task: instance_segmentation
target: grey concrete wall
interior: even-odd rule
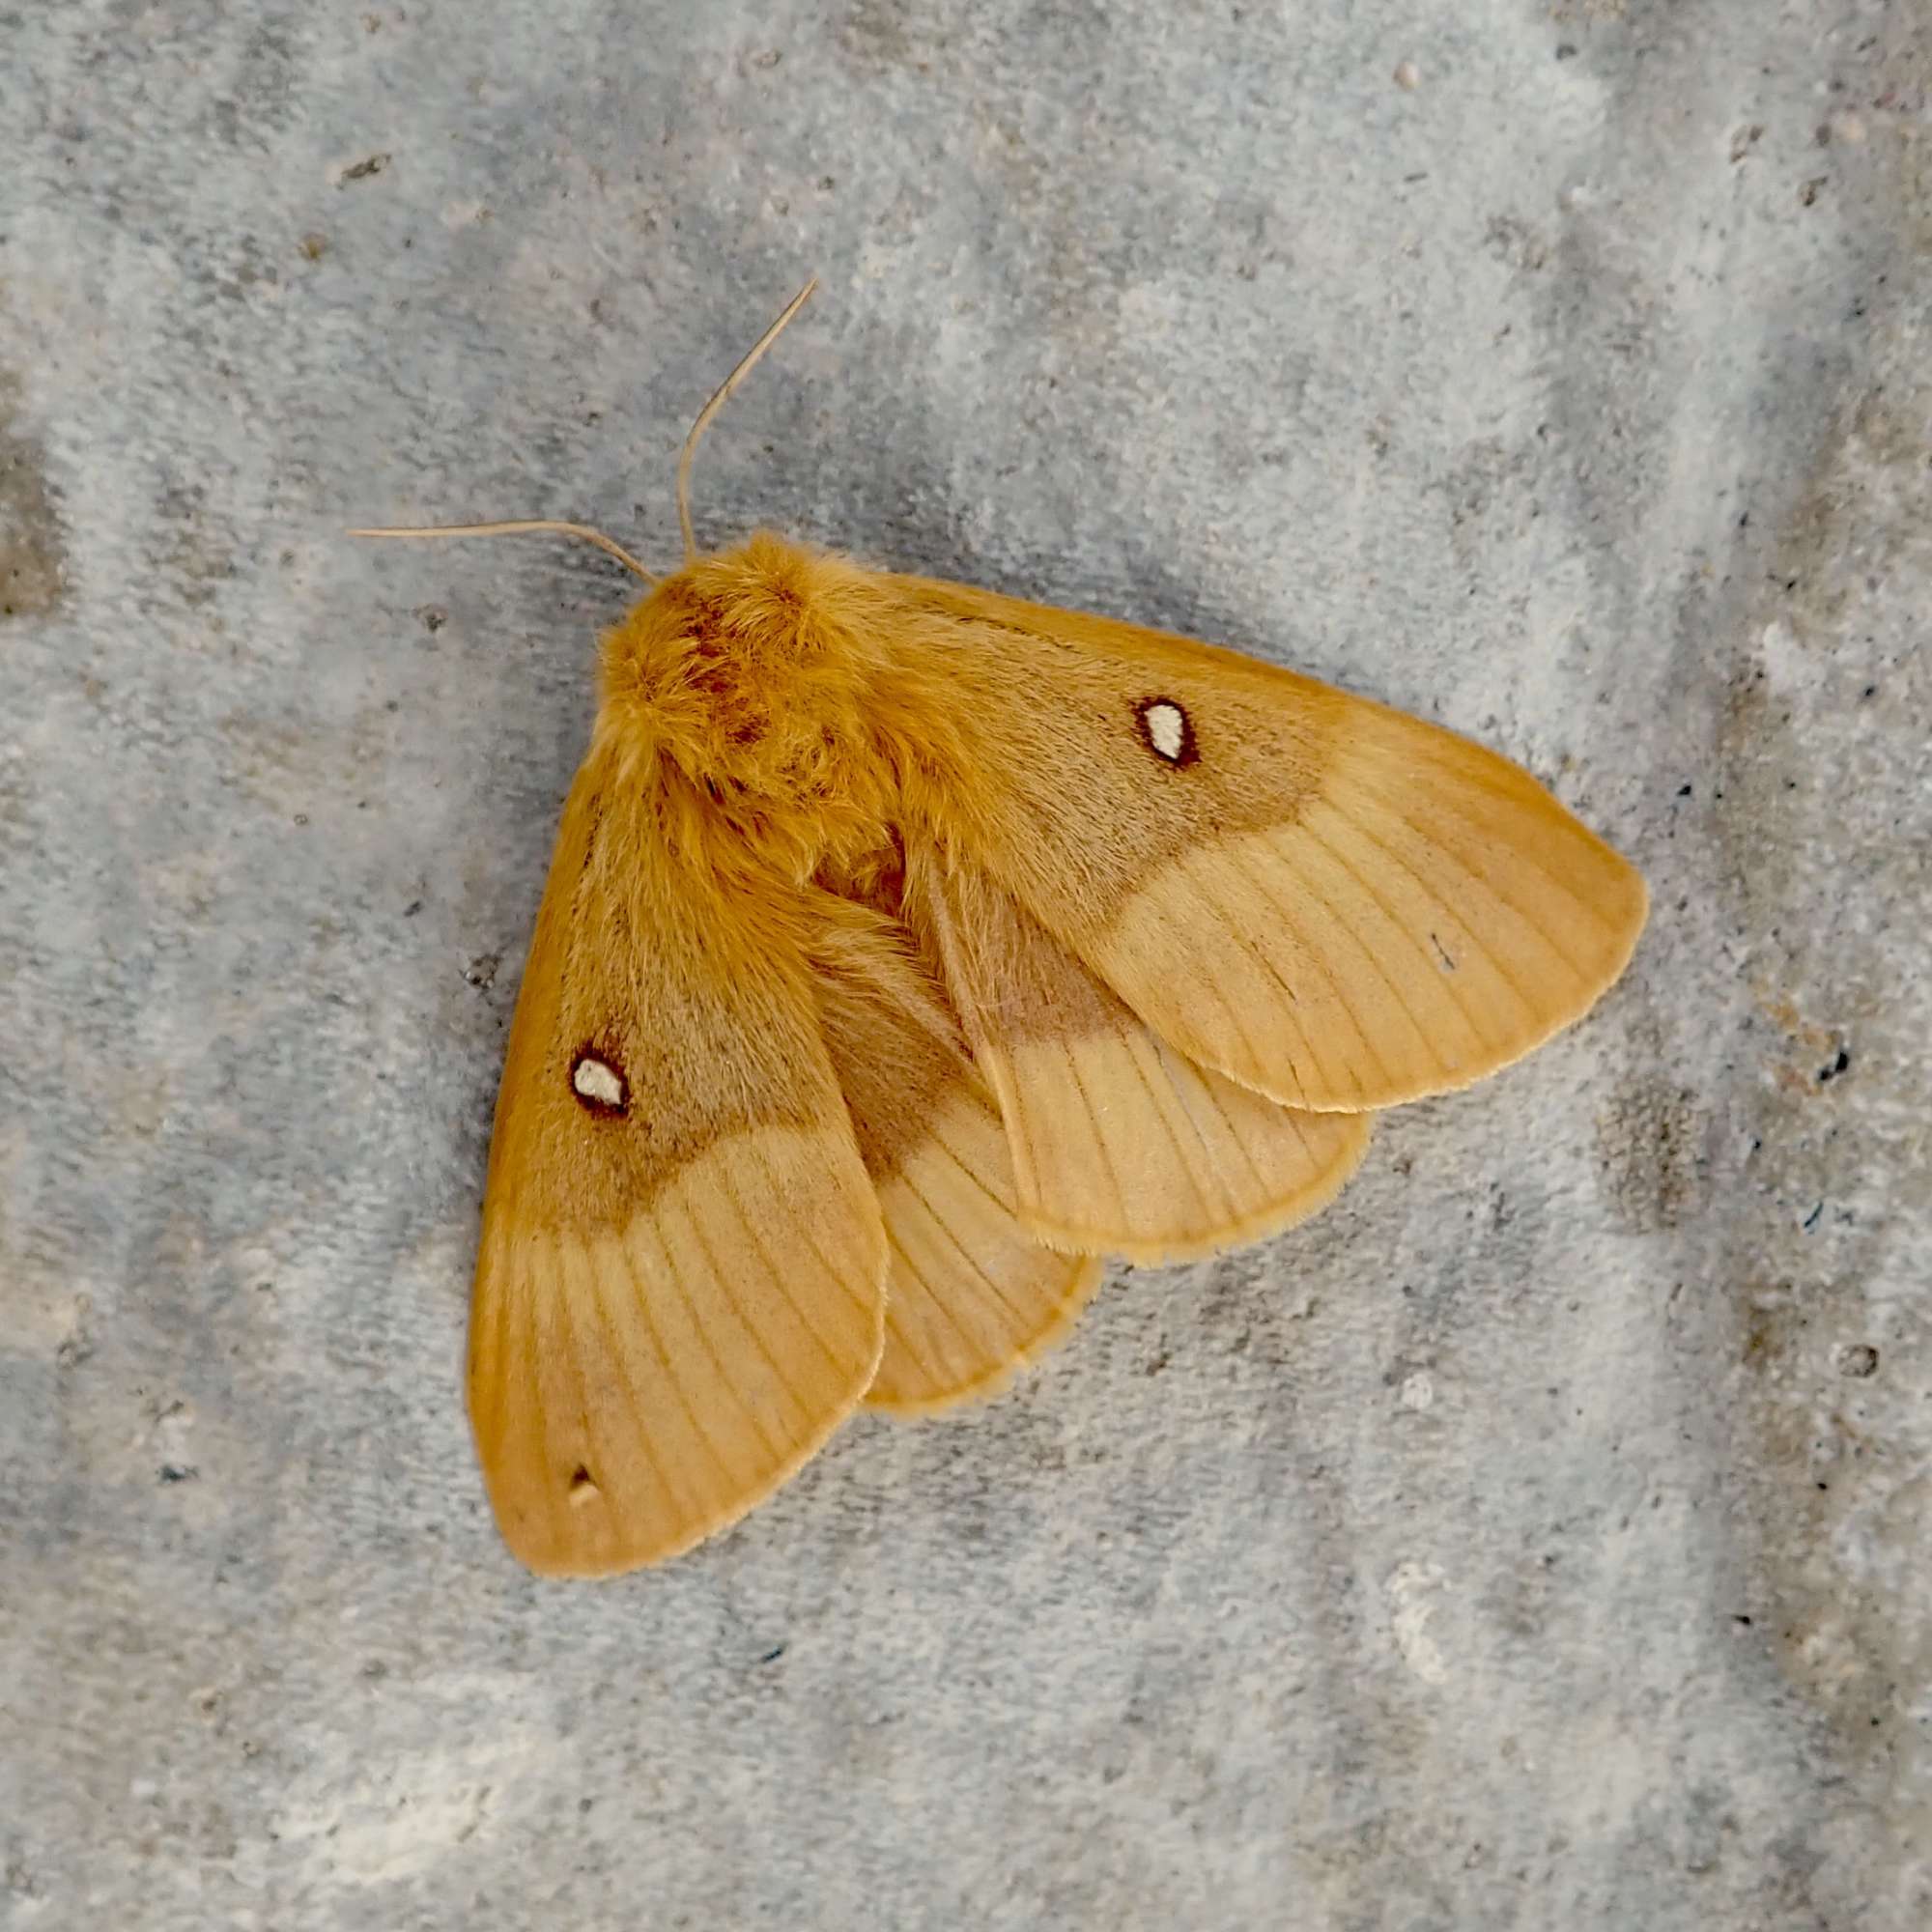
[[[1229,0],[638,5],[612,0],[23,0],[0,12],[0,1916],[17,1927],[706,1927],[1917,1928],[1932,1914],[1932,1468],[1928,675],[1932,22],[1921,0]],[[865,556],[1221,638],[1473,731],[1529,764],[1646,867],[1657,910],[1631,976],[1582,1029],[1481,1090],[1389,1118],[1360,1180],[1317,1223],[1233,1259],[1114,1277],[1069,1345],[997,1406],[923,1428],[864,1422],[741,1530],[671,1569],[602,1587],[538,1585],[497,1544],[473,1468],[456,1381],[491,1101],[557,805],[586,732],[592,639],[628,594],[604,558],[544,544],[373,550],[339,535],[361,520],[576,515],[670,556],[674,451],[696,403],[810,266],[824,293],[717,429],[698,469],[699,527],[714,541],[763,520]]]

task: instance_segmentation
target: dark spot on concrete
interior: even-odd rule
[[[86,1360],[95,1352],[91,1322],[94,1303],[90,1294],[82,1293],[75,1295],[71,1325],[68,1333],[57,1346],[55,1356],[57,1369],[70,1371]]]
[[[1849,1054],[1842,1046],[1837,1052],[1833,1061],[1821,1067],[1816,1077],[1820,1084],[1827,1083],[1846,1072],[1849,1066]]]
[[[1837,1352],[1836,1370],[1841,1376],[1852,1378],[1868,1378],[1877,1373],[1880,1357],[1876,1348],[1866,1343],[1844,1346]]]
[[[1678,1226],[1702,1201],[1709,1178],[1705,1145],[1709,1124],[1692,1093],[1651,1074],[1628,1080],[1607,1104],[1598,1122],[1598,1156],[1609,1197],[1627,1226],[1636,1232],[1658,1232]]]
[[[222,584],[236,575],[234,541],[207,512],[205,489],[199,483],[168,483],[157,497],[156,508],[160,526],[170,534],[158,563],[182,603],[190,609],[201,608],[215,599]]]
[[[919,24],[922,10],[905,8],[895,0],[858,0],[836,29],[838,45],[850,61],[874,74],[898,71],[926,71],[933,47],[931,29]]]
[[[1547,266],[1550,247],[1544,235],[1513,213],[1492,214],[1487,223],[1483,239],[1484,249],[1504,266],[1521,272],[1537,272]],[[1510,472],[1510,457],[1505,445],[1492,438],[1468,443],[1462,468],[1493,490],[1494,484]],[[1539,425],[1538,435],[1543,438],[1548,425]]]
[[[387,153],[379,153],[348,167],[339,178],[338,185],[374,177],[384,171],[389,163],[390,157]]]
[[[64,590],[65,536],[45,472],[44,451],[19,425],[19,385],[15,379],[0,371],[0,620],[44,615],[59,606]]]
[[[464,978],[469,984],[481,990],[488,990],[493,984],[501,961],[500,954],[487,953],[474,957],[464,969]]]

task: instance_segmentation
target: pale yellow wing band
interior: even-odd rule
[[[838,1162],[836,1143],[798,1129],[769,1128],[730,1137],[693,1160],[621,1229],[520,1227],[507,1215],[492,1216],[479,1261],[469,1361],[470,1415],[490,1493],[504,1538],[523,1562],[543,1575],[599,1576],[668,1558],[735,1521],[818,1450],[868,1386],[882,1347],[879,1224],[865,1175]]]
[[[933,867],[918,883],[941,940],[951,986],[1005,1120],[1013,1153],[1021,1219],[1042,1239],[1075,1251],[1109,1252],[1149,1263],[1195,1257],[1284,1228],[1328,1203],[1358,1163],[1368,1141],[1367,1120],[1289,1110],[1186,1059],[1159,1038],[1012,901],[980,876]]]
[[[1135,1010],[1188,1053],[1281,1102],[1317,1110],[1371,1110],[1468,1085],[1515,1060],[1585,1012],[1626,964],[1644,918],[1645,895],[1637,873],[1524,775],[1492,754],[1427,725],[1365,707],[1339,748],[1321,796],[1304,801],[1293,822],[1228,835],[1163,863],[1082,946],[1085,955]]]
[[[879,1183],[879,1197],[892,1251],[885,1351],[867,1405],[900,1414],[923,1414],[992,1394],[1064,1336],[1100,1281],[1101,1264],[1090,1256],[1070,1256],[1043,1247],[1018,1219],[1007,1137],[991,1106],[977,1096],[943,1109],[928,1139]]]

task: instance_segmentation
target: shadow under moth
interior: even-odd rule
[[[1640,876],[1518,766],[1456,734],[1245,655],[1127,624],[861,565],[761,532],[730,551],[699,554],[689,516],[689,464],[706,423],[812,291],[809,283],[704,408],[677,472],[685,561],[660,580],[601,533],[549,522],[356,533],[410,536],[563,528],[618,555],[651,589],[604,639],[595,730],[567,800],[510,1035],[490,1158],[469,1342],[468,1406],[495,1516],[514,1554],[543,1575],[611,1575],[672,1556],[731,1524],[800,1468],[859,1405],[918,1415],[988,1394],[1065,1332],[1098,1283],[1101,1254],[1147,1262],[1196,1256],[1279,1231],[1329,1202],[1363,1156],[1373,1112],[1486,1077],[1582,1015],[1625,967],[1646,915]]]

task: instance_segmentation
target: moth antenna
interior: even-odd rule
[[[445,537],[487,536],[539,532],[561,533],[586,541],[606,552],[647,584],[656,585],[661,580],[611,538],[594,528],[573,523],[548,520],[520,520],[442,526],[402,526],[351,528],[345,534],[359,538],[417,539]]]
[[[677,471],[677,505],[687,563],[695,561],[697,554],[689,503],[689,480],[694,454],[704,430],[741,383],[815,291],[819,279],[813,274],[760,336],[700,411],[685,440]]]

